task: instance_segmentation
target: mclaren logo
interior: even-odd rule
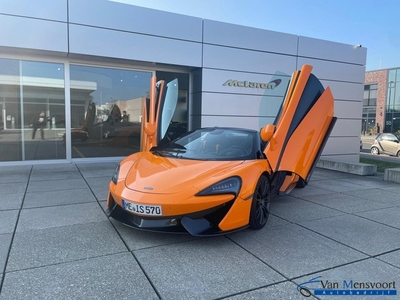
[[[281,82],[281,79],[277,79],[267,83],[261,83],[246,81],[241,81],[235,80],[229,79],[231,80],[228,80],[222,85],[225,86],[252,88],[271,89],[273,89],[278,86]]]

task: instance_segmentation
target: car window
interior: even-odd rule
[[[383,134],[381,138],[382,140],[386,141],[397,142],[398,140],[396,136],[392,134]]]
[[[257,159],[257,154],[258,136],[256,131],[248,130],[241,130],[230,128],[205,128],[190,132],[178,138],[173,141],[156,148],[153,152],[157,155],[171,157],[183,158],[199,160],[236,160]]]

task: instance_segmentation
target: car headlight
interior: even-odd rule
[[[111,180],[113,180],[111,181],[115,184],[117,184],[119,173],[120,167],[118,164],[117,168],[116,168]]]
[[[237,176],[235,176],[223,180],[216,183],[210,186],[196,194],[196,196],[214,195],[221,194],[234,194],[236,197],[241,187],[241,178]]]

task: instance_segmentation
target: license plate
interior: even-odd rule
[[[161,216],[162,214],[162,208],[161,206],[151,205],[145,205],[132,202],[129,202],[125,200],[122,200],[123,208],[128,211],[132,212],[136,214],[144,215],[148,215]]]

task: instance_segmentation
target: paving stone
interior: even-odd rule
[[[82,179],[82,175],[80,174],[78,170],[71,171],[67,170],[69,171],[57,171],[49,172],[51,171],[43,172],[44,171],[38,172],[32,172],[30,179],[31,182],[38,181],[46,181],[61,180],[78,179]]]
[[[30,165],[14,165],[10,166],[4,165],[0,167],[0,173],[1,175],[20,174],[28,174],[31,172],[32,168],[32,166]]]
[[[30,175],[29,173],[20,173],[4,174],[0,173],[0,183],[16,183],[20,182],[25,184],[25,187],[29,179]]]
[[[85,181],[81,179],[69,179],[65,180],[54,180],[34,181],[29,183],[27,191],[30,192],[37,192],[55,190],[69,190],[73,188],[87,188],[87,185]]]
[[[350,178],[354,178],[356,176],[355,175],[348,173],[325,169],[316,167],[314,170],[310,181],[323,180],[342,179]]]
[[[6,262],[9,251],[11,244],[12,234],[0,234],[0,274],[3,272]],[[1,280],[0,278],[0,282],[1,284]]]
[[[91,223],[29,231],[17,232],[14,238],[9,260],[8,259],[7,272],[54,264],[64,262],[88,258],[121,252],[128,251],[120,238],[115,234],[115,230],[108,221]]]
[[[118,299],[159,299],[157,295],[153,289],[133,257],[129,252],[123,254],[109,255],[59,264],[43,267],[7,273],[6,273],[1,294],[1,299],[7,299],[20,300],[25,299],[36,300],[68,300],[73,299],[77,300]]]
[[[383,204],[387,207],[392,206],[396,206],[400,205],[400,193],[375,188],[375,189],[362,190],[350,191],[346,191],[343,193],[364,199],[376,202]]]
[[[101,177],[92,177],[86,178],[87,183],[97,199],[100,200],[106,200],[108,193],[109,188],[109,184],[111,180],[111,176],[105,176]]]
[[[400,249],[395,251],[391,252],[377,257],[377,259],[384,261],[390,264],[399,268],[400,269]],[[400,272],[400,270],[399,270],[398,272]]]
[[[0,195],[12,194],[16,194],[25,193],[25,192],[27,188],[27,182],[17,182],[15,183],[0,183]]]
[[[0,234],[11,233],[13,233],[17,222],[18,214],[19,210],[7,210],[3,211],[0,211]]]
[[[315,183],[314,182],[310,182],[309,186],[317,187],[318,188],[325,189],[329,191],[338,192],[350,191],[355,190],[370,189],[370,187],[362,184],[359,183],[361,182],[353,182],[352,179],[346,178],[344,179],[339,179],[323,181],[319,181]]]
[[[274,227],[257,231],[243,231],[229,235],[229,238],[254,255],[287,277],[292,278],[306,274],[333,267],[359,259],[366,258],[367,256],[348,247],[294,224],[288,224],[290,225]]]
[[[163,299],[213,299],[230,295],[238,292],[258,288],[284,280],[284,278],[259,260],[224,237],[214,237],[153,248],[134,251],[136,257]]]
[[[32,171],[33,173],[48,172],[54,172],[71,171],[75,171],[77,170],[77,166],[75,164],[65,163],[54,163],[50,164],[45,164],[35,165],[32,167]]]
[[[95,222],[99,222],[107,220],[106,216],[100,207],[97,202],[95,203],[89,203],[66,205],[58,206],[27,209],[22,209],[17,229],[17,232],[42,229],[55,227],[59,227],[80,224]]]
[[[12,194],[6,194],[0,195],[0,211],[3,210],[21,209],[21,205],[24,197],[24,193],[14,193]]]
[[[87,184],[91,187],[107,187],[108,189],[108,186],[111,180],[111,176],[102,176],[100,177],[90,177],[86,178],[86,180]]]
[[[95,187],[91,187],[91,189],[93,193],[98,201],[103,201],[107,199],[108,191],[108,184],[107,186]]]
[[[302,200],[301,199],[289,196],[281,196],[271,203],[271,213],[282,218],[291,222],[299,222],[307,220],[320,219],[337,215],[343,214],[344,213],[327,207]]]
[[[81,172],[84,171],[89,171],[94,170],[92,171],[101,170],[115,170],[118,164],[118,162],[104,162],[100,163],[77,163],[76,166]]]
[[[268,219],[267,224],[266,223],[265,228],[268,228],[276,226],[281,226],[289,224],[289,222],[285,220],[280,217],[275,216],[271,214],[270,215]],[[272,204],[271,205],[272,207]]]
[[[307,186],[304,188],[296,188],[292,191],[290,193],[291,196],[302,198],[303,197],[313,195],[321,195],[334,193],[336,192],[323,188],[321,188],[314,186],[311,188],[307,188]]]
[[[396,229],[368,220],[359,217],[354,215],[343,215],[319,220],[307,221],[300,223],[304,226],[312,230],[339,242],[349,246],[370,255],[377,255],[391,250],[400,248],[400,231]]]
[[[103,177],[107,177],[110,182],[110,179],[113,175],[115,171],[116,167],[116,165],[114,165],[105,169],[86,169],[80,170],[81,174],[87,179],[92,178]]]
[[[335,194],[319,195],[304,197],[305,200],[322,205],[348,213],[354,213],[367,211],[384,208],[392,205],[366,199],[342,193],[333,193]]]
[[[26,193],[23,208],[29,208],[51,206],[82,203],[91,202],[97,201],[93,194],[87,186],[86,188],[72,189],[68,190],[50,191],[34,192],[30,192]]]
[[[357,213],[357,215],[377,222],[380,223],[400,229],[400,207],[392,207],[390,208],[382,209],[371,211],[361,213]]]

